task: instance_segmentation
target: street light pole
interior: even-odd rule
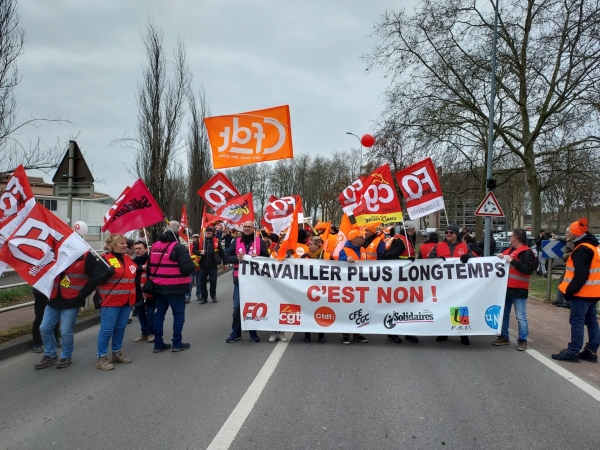
[[[362,159],[363,147],[361,138],[357,135],[353,133],[349,132],[346,132],[346,134],[354,136],[358,139],[361,146],[360,149],[360,165],[359,170],[362,170]]]

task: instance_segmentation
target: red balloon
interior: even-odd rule
[[[372,135],[368,134],[364,134],[361,139],[361,143],[363,146],[368,148],[373,146],[375,142],[375,138]]]

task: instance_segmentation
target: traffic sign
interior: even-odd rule
[[[562,258],[566,249],[566,243],[562,241],[556,240],[542,240],[542,257],[547,258]]]
[[[73,197],[82,198],[93,198],[94,194],[94,183],[74,183],[72,187],[72,193]],[[69,193],[68,183],[55,183],[53,189],[53,195],[56,197],[68,197]]]
[[[504,217],[504,214],[499,204],[492,191],[490,191],[487,195],[483,201],[478,207],[474,214],[478,216]]]
[[[73,183],[93,183],[94,179],[80,149],[75,141],[70,141],[70,146],[74,145],[74,155],[73,159],[74,163],[73,168]],[[67,183],[69,178],[69,151],[67,151],[60,164],[52,180],[55,183]]]

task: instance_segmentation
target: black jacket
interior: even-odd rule
[[[226,248],[228,248],[233,240],[234,238],[234,236],[230,234],[229,235],[225,234],[227,235],[223,236],[223,240]]]
[[[237,258],[236,249],[236,240],[233,240],[225,256],[225,262],[228,264],[238,265],[239,263]],[[253,245],[255,233],[248,237],[243,234],[241,238],[245,248],[247,254],[251,245]],[[265,241],[263,239],[259,239],[260,245],[260,253],[258,253],[259,256],[270,257]],[[234,275],[234,284],[238,284],[239,281],[237,276]]]
[[[587,247],[580,245],[586,243],[594,246],[598,246],[598,240],[588,232],[580,239],[574,242],[575,248],[571,255],[571,259],[574,266],[574,273],[572,281],[568,284],[564,296],[566,300],[581,300],[590,301],[590,298],[582,297],[577,297],[576,295],[586,282],[588,278],[591,264],[594,257],[594,252]]]
[[[542,241],[545,240],[549,239],[550,238],[546,236],[542,237],[538,235],[538,236],[535,237],[534,240],[536,246],[536,250],[539,252],[543,251],[542,250]]]
[[[143,293],[141,283],[141,276],[143,271],[142,267],[147,261],[150,254],[147,253],[141,256],[136,256],[133,260],[137,267],[135,280],[136,290],[136,304],[140,305],[144,302],[143,299]]]
[[[200,242],[197,244],[193,242],[192,249],[192,253],[195,255],[200,257],[199,266],[202,267],[213,267],[217,266],[221,264],[225,261],[225,254],[220,244],[220,242],[217,238],[218,248],[215,254],[213,239],[204,238],[203,247],[205,250],[205,255],[201,255],[200,246]]]
[[[53,298],[49,300],[48,305],[56,309],[61,309],[80,308],[85,306],[85,299],[94,291],[96,286],[94,283],[93,278],[97,262],[96,258],[90,250],[85,257],[84,270],[89,279],[84,287],[78,294],[77,299],[73,300],[64,299],[60,293],[60,289],[58,289],[57,295]],[[66,271],[60,274],[58,278],[62,279]],[[79,259],[84,258],[83,254]]]
[[[392,239],[389,249],[387,249],[383,257],[383,260],[391,260],[398,259],[403,252],[404,252],[406,248],[403,240],[399,238],[395,239]],[[405,235],[404,230],[401,230],[399,234],[406,236],[411,243],[413,249],[413,253],[415,252],[416,244],[416,234],[412,235]],[[410,257],[416,258],[417,254],[411,254]]]
[[[187,247],[177,242],[168,256],[169,261],[178,264],[181,274],[185,276],[190,275],[195,271],[195,266],[190,255]],[[190,283],[182,283],[184,284],[168,285],[162,285],[154,284],[154,292],[165,296],[174,295],[188,294],[190,290]],[[169,231],[160,235],[158,241],[170,243],[178,241],[173,233]],[[150,280],[152,274],[156,269],[149,264],[147,266],[147,275]]]
[[[493,255],[496,253],[496,243],[494,238],[490,233],[490,254]],[[484,243],[484,239],[483,238],[477,242],[478,247],[481,249],[481,254],[482,256],[485,249]]]

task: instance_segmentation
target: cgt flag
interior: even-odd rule
[[[357,192],[358,202],[354,208],[353,213],[357,224],[364,225],[370,222],[376,222],[389,223],[402,221],[402,217],[401,206],[394,185],[394,181],[390,170],[388,164],[384,164],[366,177],[364,180],[362,189]]]
[[[212,216],[207,214],[207,218],[211,223],[217,220],[221,220],[226,221],[232,224],[241,224],[246,221],[254,221],[254,214],[252,193],[249,193],[231,200],[225,204],[217,215]],[[205,227],[208,222],[204,222]]]
[[[430,157],[414,164],[395,174],[396,179],[401,190],[406,200],[407,211],[410,219],[416,219],[430,214],[436,211],[444,209],[445,205],[439,180],[433,162]]]
[[[198,190],[198,194],[215,213],[218,213],[221,208],[229,201],[240,196],[238,191],[225,174],[218,172],[202,187]]]
[[[50,297],[55,278],[88,250],[88,245],[82,239],[54,214],[38,203],[33,208],[25,219],[17,227],[8,238],[0,251],[0,260],[10,265],[25,281],[48,297]]]
[[[236,114],[211,117],[203,119],[207,129],[212,152],[213,166],[216,169],[234,167],[265,161],[293,158],[290,115],[288,105]]]
[[[164,220],[164,214],[142,180],[138,179],[131,188],[127,187],[106,214],[104,218],[104,224],[102,228],[102,232],[108,231],[115,234],[141,228],[155,224]]]

